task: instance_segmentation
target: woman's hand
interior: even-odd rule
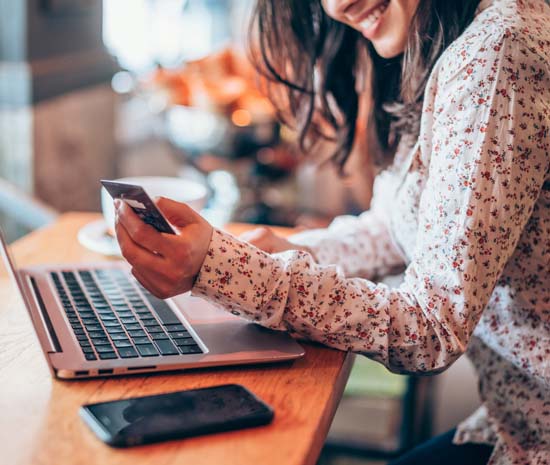
[[[189,206],[166,198],[160,198],[156,202],[159,209],[175,229],[176,235],[161,233],[151,226],[143,222],[138,216],[125,202],[116,201],[116,234],[122,254],[132,267],[132,273],[142,285],[159,298],[165,299],[190,290],[206,256],[213,231],[213,227]]]
[[[261,227],[244,233],[239,236],[239,239],[250,243],[260,249],[268,253],[277,253],[289,250],[302,250],[311,254],[311,250],[307,247],[295,244],[276,234],[269,228]]]

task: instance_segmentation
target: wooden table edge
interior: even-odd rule
[[[315,465],[319,459],[324,443],[326,439],[333,419],[342,396],[353,366],[353,362],[356,355],[348,351],[345,356],[341,367],[339,376],[330,400],[326,405],[323,413],[321,422],[322,434],[317,434],[313,436],[313,443],[310,449],[310,454],[305,458],[304,465]]]

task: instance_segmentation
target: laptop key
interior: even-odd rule
[[[93,331],[89,331],[88,333],[89,335],[92,339],[97,338],[101,338],[106,336],[106,334],[103,330],[99,331],[100,330],[97,330]]]
[[[103,308],[99,309],[100,308],[96,309],[96,312],[100,318],[104,316],[107,316],[114,315],[114,312],[109,308]]]
[[[153,344],[149,343],[150,344],[140,344],[136,345],[136,347],[140,355],[143,357],[157,356],[160,354],[159,353]]]
[[[110,342],[108,338],[104,337],[102,338],[92,338],[92,343],[94,346],[105,345],[110,345]]]
[[[92,316],[95,315],[95,312],[94,312],[92,307],[91,306],[87,306],[77,305],[76,307],[76,311],[82,316],[88,315]]]
[[[119,333],[125,333],[124,329],[119,325],[117,326],[109,326],[106,328],[107,332],[111,335]]]
[[[91,310],[79,310],[78,313],[79,314],[81,318],[93,318],[97,315]]]
[[[93,353],[94,353],[94,351],[92,347],[91,346],[89,347],[82,347],[82,350],[84,354]]]
[[[150,335],[155,341],[159,340],[168,339],[170,338],[163,332],[159,333],[151,333]]]
[[[86,353],[85,355],[85,359],[90,361],[92,360],[96,360],[97,358],[94,353]]]
[[[161,326],[157,325],[151,325],[146,327],[146,331],[149,333],[160,333],[164,332]]]
[[[129,330],[128,333],[131,337],[135,338],[136,337],[141,337],[146,336],[146,333],[142,330]]]
[[[192,340],[192,337],[189,332],[185,331],[178,331],[176,332],[170,332],[169,334],[171,338],[191,338]]]
[[[96,350],[99,354],[104,353],[111,352],[113,351],[113,347],[110,345],[101,345],[96,347]]]
[[[89,340],[82,340],[84,341],[79,341],[79,343],[80,347],[84,348],[85,347],[91,347],[91,342],[90,344]]]
[[[174,355],[179,354],[179,353],[176,347],[172,344],[170,340],[166,339],[164,340],[159,340],[155,341],[155,343],[160,351],[161,355]]]
[[[179,351],[183,354],[193,354],[202,353],[202,350],[196,345],[192,346],[178,346]]]
[[[85,326],[86,328],[89,332],[94,331],[103,331],[103,329],[101,325],[99,324],[92,324],[88,323],[87,325],[85,322]]]
[[[137,322],[136,318],[132,317],[131,318],[125,317],[127,318],[120,318],[120,321],[125,324],[130,323],[137,323]]]
[[[141,319],[153,318],[153,316],[150,310],[146,309],[136,309],[135,312],[140,318]]]
[[[150,341],[148,337],[133,337],[132,339],[135,344],[146,344],[150,343]]]
[[[165,324],[165,329],[170,333],[178,331],[186,331],[186,328],[180,323],[176,324],[168,324],[170,325]]]
[[[128,330],[141,330],[142,328],[140,324],[138,323],[133,323],[129,324],[126,324],[125,327]]]
[[[125,333],[116,333],[110,335],[113,340],[113,341],[120,340],[126,340],[128,339]]]
[[[196,342],[191,338],[184,338],[186,339],[180,338],[174,338],[173,340],[177,346],[181,347],[184,346],[191,346],[196,345]]]
[[[158,316],[162,323],[166,325],[173,324],[180,324],[179,320],[176,316],[171,308],[162,300],[156,297],[149,293],[147,293],[147,298]]]
[[[118,358],[117,354],[115,352],[111,351],[112,352],[107,352],[98,354],[100,359],[104,360],[109,359],[114,359]]]
[[[77,311],[90,311],[92,310],[92,306],[86,301],[83,301],[83,302],[75,300],[75,304]]]
[[[88,340],[88,336],[85,334],[79,334],[81,335],[76,335],[78,341],[86,341]]]
[[[97,310],[101,310],[108,309],[110,310],[110,307],[106,301],[105,302],[97,303],[95,303],[95,306]]]
[[[133,312],[129,309],[126,309],[121,311],[117,309],[116,308],[116,312],[119,318],[130,318],[134,317],[134,316]]]
[[[114,343],[115,347],[120,348],[129,347],[133,347],[133,344],[127,339],[123,340],[115,340]]]
[[[126,347],[118,349],[118,352],[121,358],[136,358],[138,357],[138,353],[136,351],[133,347]]]

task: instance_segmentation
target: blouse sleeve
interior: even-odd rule
[[[270,255],[217,229],[192,292],[222,304],[225,308],[268,327],[293,333],[335,348],[362,353],[399,372],[428,372],[442,370],[462,354],[503,269],[514,250],[521,232],[532,212],[548,170],[548,141],[550,86],[547,64],[507,33],[489,41],[462,67],[447,79],[433,79],[427,91],[432,93],[433,108],[427,108],[424,115],[432,124],[420,134],[432,151],[423,154],[429,161],[429,174],[420,200],[416,246],[403,283],[396,288],[358,278],[347,278],[339,267],[316,264],[309,254],[299,251]]]
[[[381,210],[382,197],[381,188],[385,180],[384,173],[377,178],[375,185],[375,191],[371,209],[358,216],[341,216],[336,218],[328,228],[306,231],[293,236],[289,239],[293,243],[306,246],[311,250],[317,263],[324,265],[338,265],[346,277],[362,277],[371,279],[377,276],[383,276],[398,268],[403,268],[405,264],[403,255],[394,242]]]

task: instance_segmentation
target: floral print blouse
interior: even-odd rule
[[[550,6],[543,0],[483,0],[472,24],[444,53],[433,69],[425,94],[420,135],[414,149],[399,151],[392,166],[377,176],[371,209],[357,217],[338,217],[328,229],[309,231],[294,237],[294,242],[309,246],[313,255],[297,250],[271,255],[216,229],[192,293],[223,305],[226,309],[258,323],[346,351],[356,352],[377,360],[396,372],[433,373],[443,370],[467,351],[478,372],[483,406],[457,429],[455,443],[474,442],[495,445],[490,464],[550,464]],[[396,288],[372,280],[399,266],[406,266],[404,282]]]

